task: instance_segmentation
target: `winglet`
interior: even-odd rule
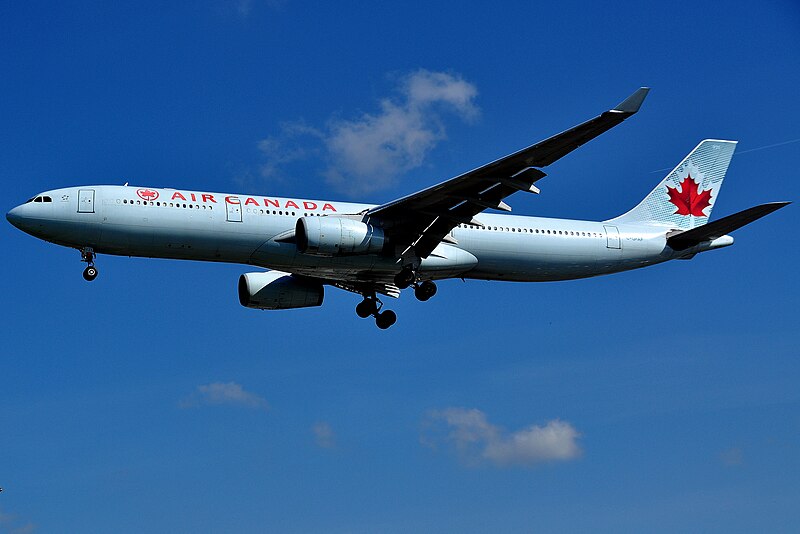
[[[635,114],[640,108],[650,89],[649,87],[641,87],[621,103],[614,107],[612,111],[630,114]]]

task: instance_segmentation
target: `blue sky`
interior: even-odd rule
[[[100,256],[98,281],[83,282],[78,252],[45,244],[2,224],[3,349],[0,370],[0,532],[264,532],[797,531],[800,520],[800,414],[796,205],[737,232],[735,246],[637,272],[581,281],[525,285],[450,281],[426,304],[407,295],[392,304],[400,321],[385,333],[353,314],[358,297],[331,289],[322,308],[260,313],[238,306],[234,284],[247,267]],[[574,125],[617,103],[642,84],[653,88],[640,114],[548,168],[540,196],[516,194],[510,201],[516,213],[601,220],[630,209],[702,138],[739,139],[715,218],[770,200],[797,200],[800,140],[800,9],[795,2],[594,5],[590,3],[325,3],[220,1],[172,3],[7,3],[0,7],[0,164],[6,211],[41,190],[77,184],[120,183],[283,196],[384,202],[438,182]],[[515,441],[539,441],[549,431],[556,450],[510,449]],[[414,93],[412,81],[441,79],[450,92]],[[398,144],[392,155],[367,150],[385,141]]]

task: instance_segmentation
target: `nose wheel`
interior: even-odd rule
[[[87,263],[87,267],[83,270],[83,278],[87,281],[91,282],[97,277],[98,271],[94,265],[94,261],[95,255],[91,248],[83,248],[81,252],[82,261]]]
[[[363,301],[356,306],[356,312],[359,317],[366,318],[371,316],[375,318],[376,325],[381,329],[386,329],[393,325],[397,320],[396,313],[390,310],[380,311],[383,306],[382,302],[374,295],[366,295]]]
[[[90,265],[85,268],[83,272],[83,278],[87,281],[92,281],[96,278],[98,273],[97,269],[93,266]]]

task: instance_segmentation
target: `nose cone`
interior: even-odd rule
[[[32,213],[29,204],[22,204],[9,211],[6,215],[7,220],[15,227],[24,232],[32,235],[36,235],[37,231],[40,230],[41,222],[34,212]]]
[[[6,215],[7,220],[13,225],[19,229],[24,230],[23,225],[23,220],[24,218],[21,213],[22,209],[22,206],[17,206],[8,212]]]

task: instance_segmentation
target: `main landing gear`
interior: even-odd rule
[[[98,273],[97,269],[94,265],[94,261],[95,255],[92,249],[88,247],[81,249],[81,261],[87,263],[87,267],[83,270],[83,278],[87,281],[93,281],[97,277]]]
[[[364,300],[356,306],[356,312],[359,317],[364,318],[374,316],[376,324],[380,329],[386,329],[393,325],[397,319],[396,313],[390,310],[380,311],[383,306],[382,302],[373,294],[371,295],[365,295]]]
[[[437,288],[434,282],[429,280],[418,282],[416,273],[411,266],[405,266],[400,272],[395,275],[394,280],[395,286],[402,290],[412,286],[414,287],[414,292],[417,299],[424,302],[433,297],[437,293]]]
[[[364,293],[364,300],[357,305],[355,310],[357,315],[362,318],[366,318],[371,316],[375,318],[376,325],[381,329],[386,329],[393,325],[397,319],[396,313],[390,310],[381,311],[383,304],[377,297],[375,293]],[[420,301],[424,302],[433,297],[437,291],[437,286],[432,280],[426,280],[419,282],[416,281],[416,273],[410,268],[404,268],[401,272],[396,275],[394,281],[398,288],[405,289],[413,285],[415,297]]]
[[[415,296],[418,300],[423,302],[428,300],[434,296],[437,291],[437,286],[433,281],[427,280],[417,284],[414,288],[414,292]]]
[[[407,288],[411,286],[415,281],[416,277],[414,270],[409,266],[405,266],[400,272],[395,275],[394,280],[395,286],[402,290]]]

